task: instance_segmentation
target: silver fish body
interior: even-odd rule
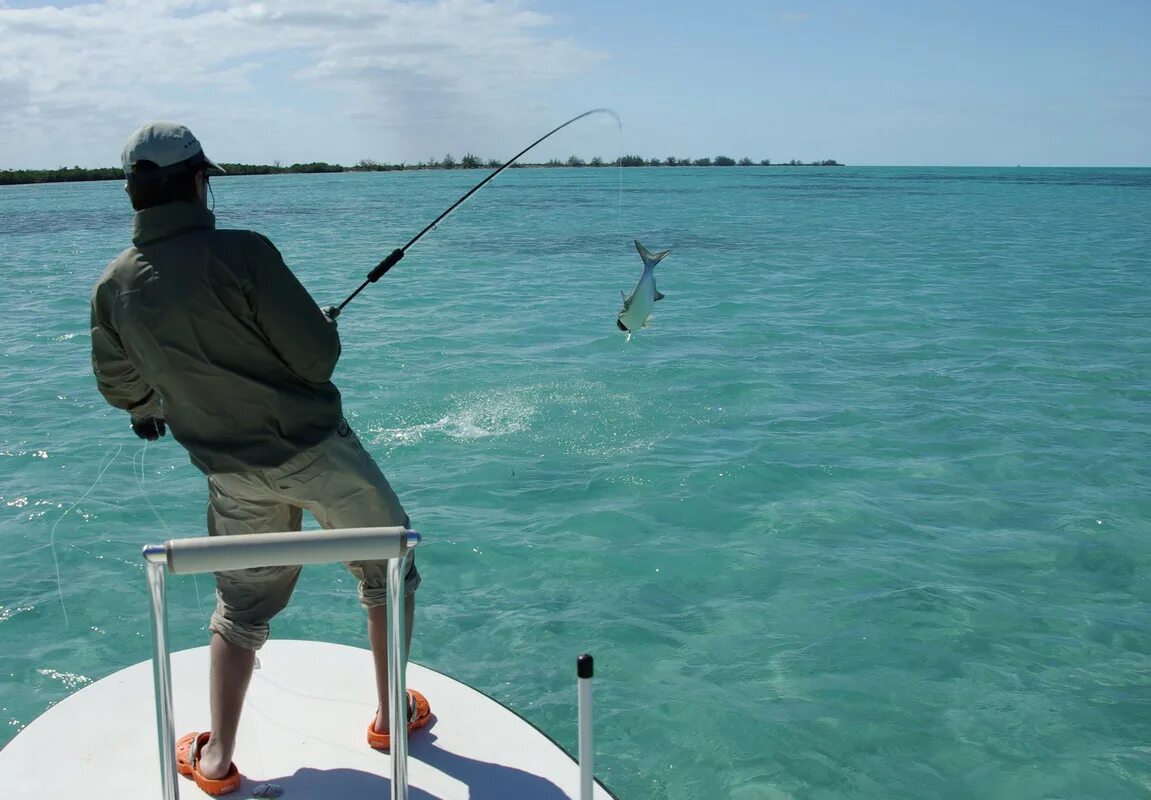
[[[663,299],[664,295],[655,287],[654,268],[661,260],[669,254],[671,250],[664,250],[654,254],[650,252],[636,239],[635,244],[644,265],[641,276],[630,296],[623,295],[623,307],[617,317],[617,327],[628,335],[629,341],[633,331],[648,327],[655,302]]]

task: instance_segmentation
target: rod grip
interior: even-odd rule
[[[373,269],[367,276],[367,280],[373,283],[379,280],[382,276],[404,257],[404,249],[398,248],[394,250]]]

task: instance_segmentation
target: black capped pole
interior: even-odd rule
[[[580,800],[592,800],[594,781],[594,758],[592,728],[592,704],[591,683],[594,671],[593,657],[589,654],[581,654],[577,659],[578,697],[578,734],[579,742],[578,749],[580,776]]]
[[[551,130],[526,147],[493,172],[487,176],[418,233],[401,248],[394,250],[370,272],[364,282],[337,307],[337,314],[370,283],[374,283],[403,258],[406,251],[473,194],[510,166],[520,157],[552,135],[573,123],[590,115],[604,113],[611,115],[622,129],[622,124],[613,110],[605,108],[597,108],[578,115]]]

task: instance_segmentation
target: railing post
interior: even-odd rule
[[[390,559],[388,571],[388,682],[390,694],[390,752],[392,767],[391,800],[408,800],[407,754],[408,750],[407,725],[407,696],[405,676],[406,650],[405,578],[409,555]]]
[[[165,583],[166,549],[163,545],[151,545],[144,548],[152,611],[154,686],[156,708],[157,730],[162,782],[162,799],[167,800],[178,800],[179,795],[175,757],[175,741],[170,657],[167,642],[167,624]]]

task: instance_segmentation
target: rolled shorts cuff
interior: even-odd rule
[[[387,562],[360,562],[347,565],[359,581],[358,596],[363,608],[368,609],[387,605]],[[422,581],[420,574],[413,558],[410,562],[405,578],[405,595],[410,596],[416,592]]]
[[[217,608],[210,619],[209,630],[219,635],[227,642],[238,647],[249,650],[259,650],[266,642],[269,637],[270,629],[269,624],[251,624],[229,619]]]

